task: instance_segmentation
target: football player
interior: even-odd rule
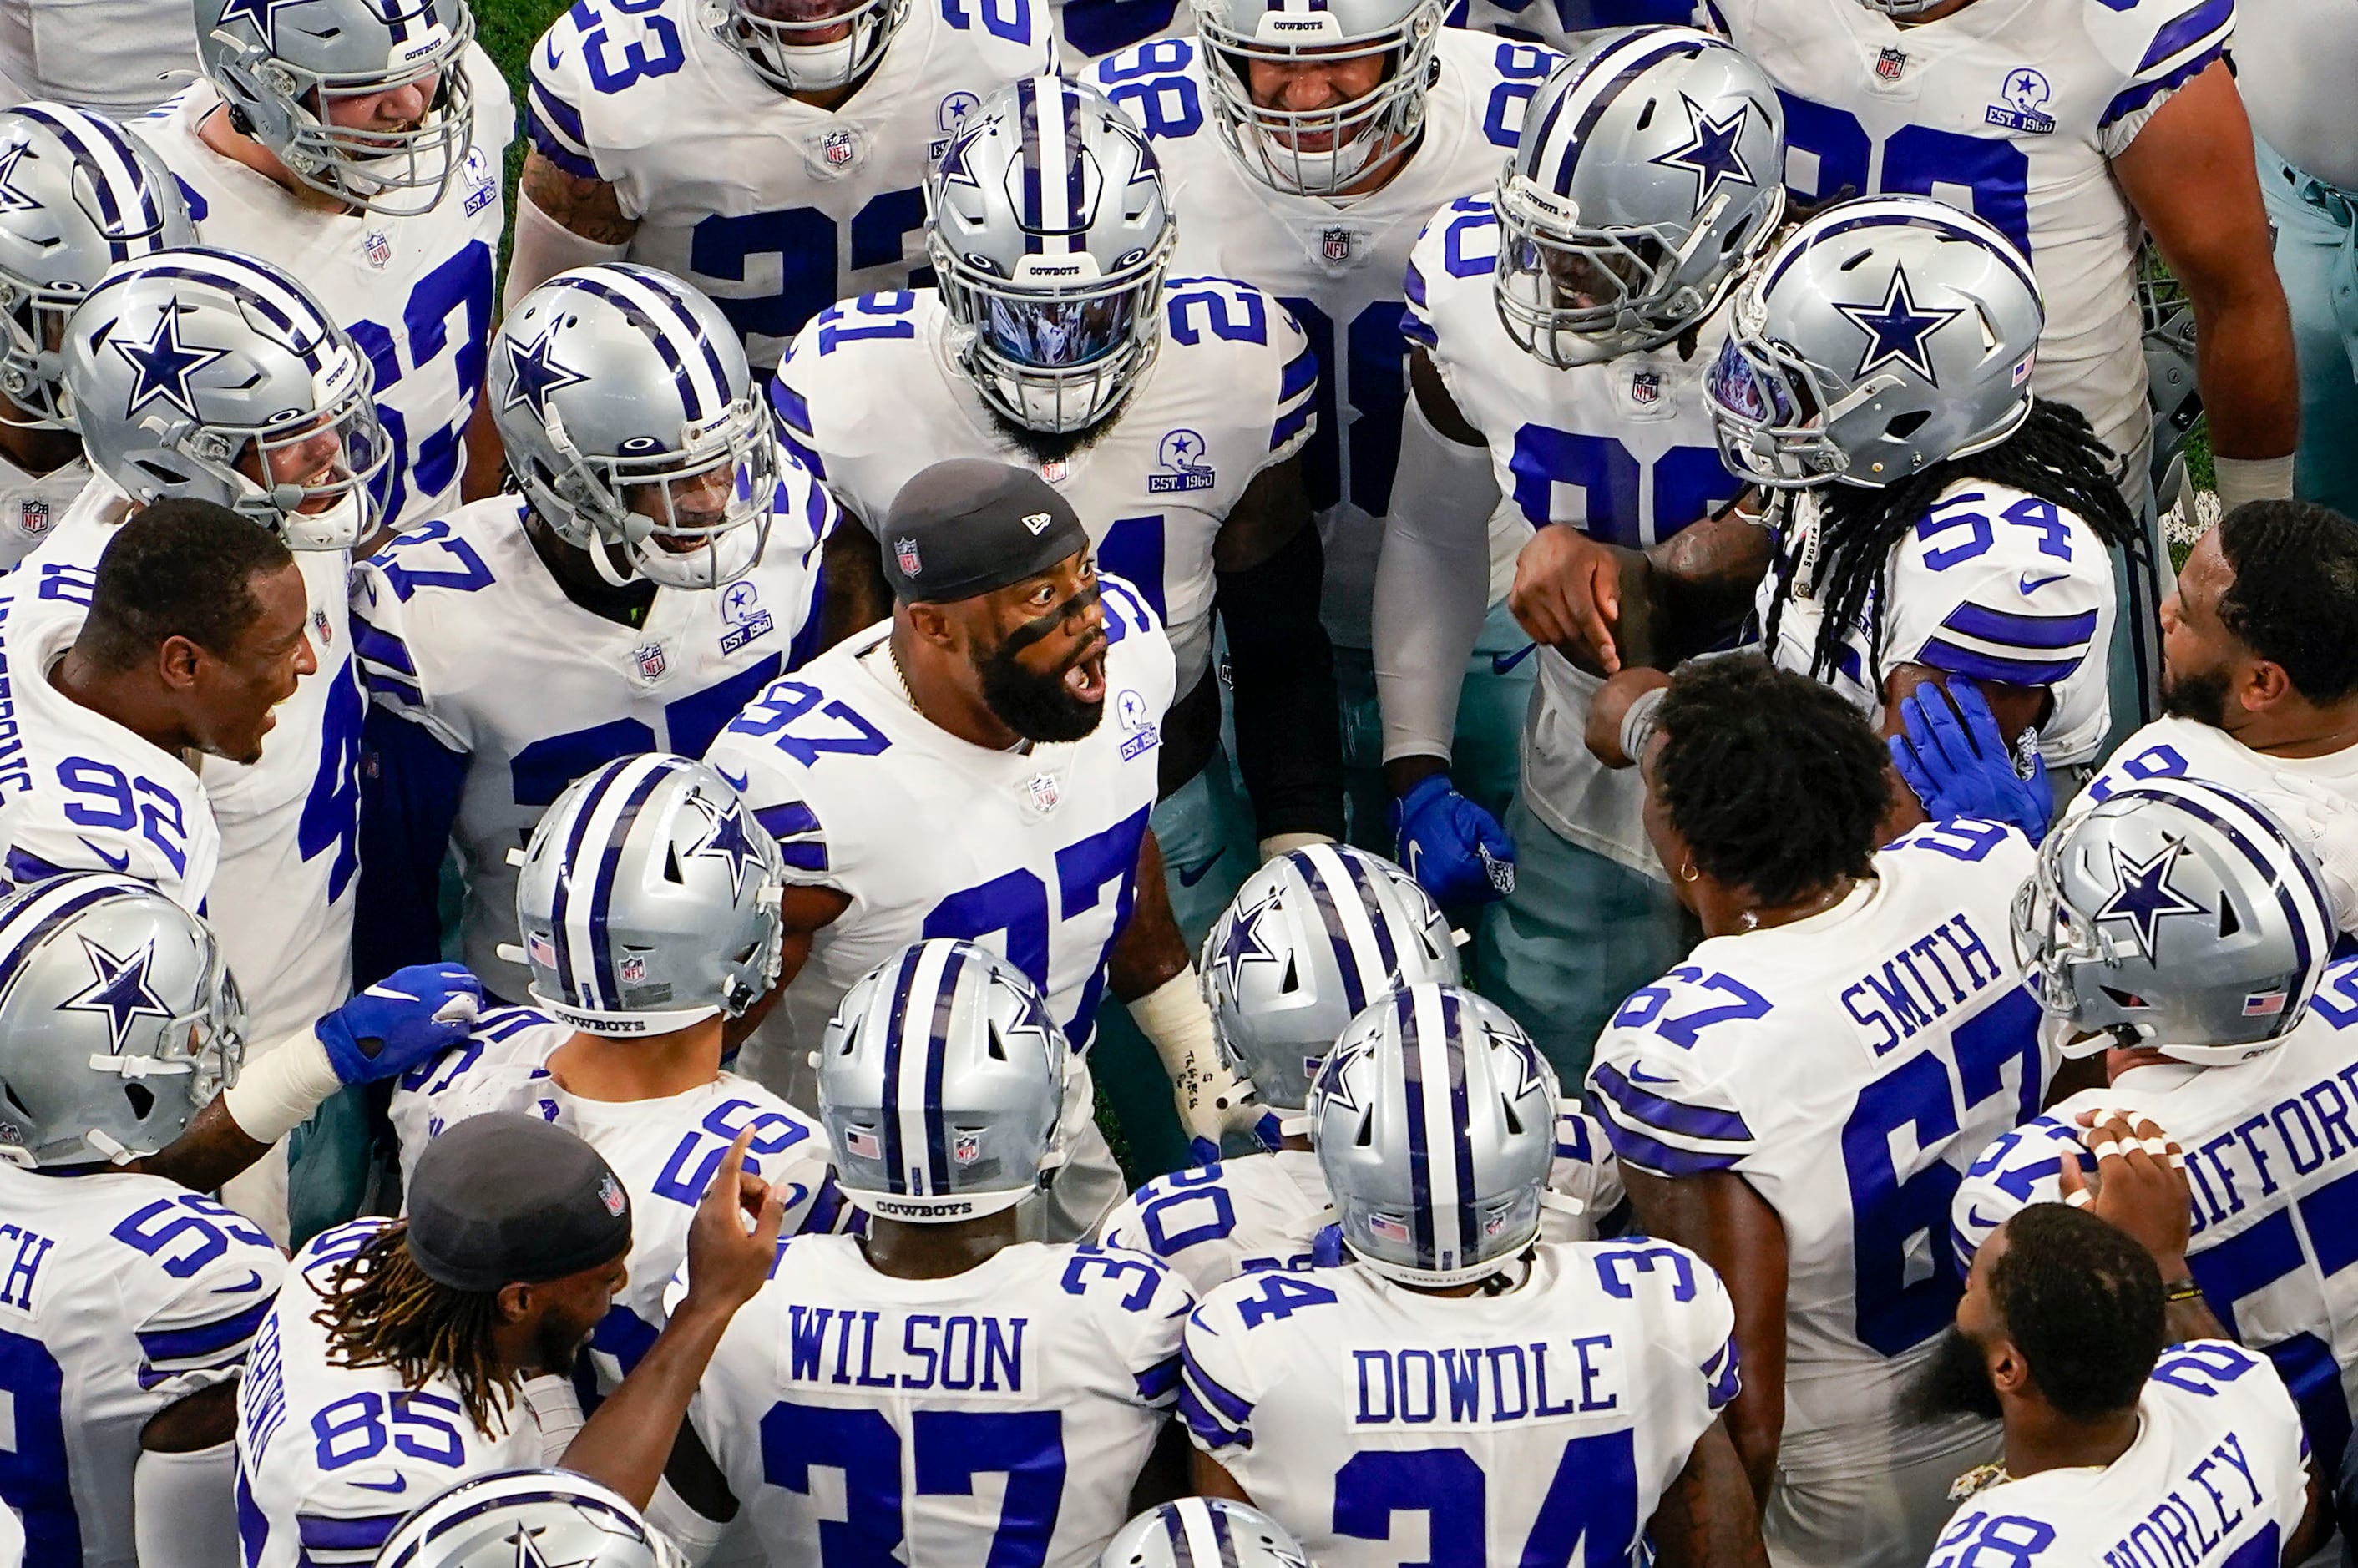
[[[1356,841],[1391,852],[1369,661],[1369,619],[1381,519],[1390,511],[1405,399],[1402,276],[1420,226],[1443,203],[1491,182],[1531,96],[1558,58],[1542,48],[1443,27],[1443,0],[1339,0],[1312,7],[1278,0],[1195,0],[1196,38],[1154,40],[1097,63],[1090,76],[1154,142],[1174,206],[1184,215],[1174,266],[1181,274],[1238,278],[1277,297],[1303,329],[1325,369],[1303,470],[1322,536],[1325,581],[1321,611],[1337,649]],[[1502,611],[1487,630],[1460,730],[1466,742],[1459,771],[1464,786],[1498,811],[1515,789],[1518,736],[1531,677],[1517,653],[1529,643]],[[1529,534],[1512,519],[1498,535],[1502,564]]]
[[[1022,1557],[1048,1568],[1091,1568],[1119,1529],[1176,1395],[1181,1325],[1194,1297],[1161,1263],[1128,1252],[1021,1240],[1020,1208],[1060,1164],[1070,1048],[1041,994],[1013,965],[968,942],[934,938],[898,951],[846,992],[819,1050],[818,1100],[845,1196],[868,1217],[865,1236],[799,1236],[784,1246],[769,1281],[725,1333],[692,1411],[693,1428],[730,1493],[748,1509],[768,1561],[802,1563],[841,1554],[919,1563]]]
[[[1311,435],[1318,362],[1283,307],[1258,290],[1221,279],[1164,279],[1176,228],[1155,154],[1143,135],[1089,85],[1043,76],[1003,87],[970,113],[928,183],[929,247],[941,287],[846,300],[805,327],[772,390],[788,438],[852,510],[875,526],[907,478],[939,458],[971,455],[1039,468],[1087,522],[1098,565],[1132,583],[1163,620],[1177,663],[1177,697],[1163,722],[1159,764],[1163,797],[1152,820],[1165,854],[1174,909],[1192,946],[1259,858],[1308,838],[1339,838],[1344,829],[1331,655],[1317,617],[1321,552],[1303,485],[1301,451]],[[1222,682],[1214,674],[1214,610],[1227,642],[1240,762],[1255,820],[1241,820],[1220,742]]]
[[[181,191],[144,144],[108,120],[56,103],[36,103],[0,112],[0,157],[9,170],[5,183],[15,198],[0,210],[0,572],[37,547],[92,476],[78,436],[62,422],[59,396],[65,321],[114,264],[195,240]]]
[[[1505,827],[1449,784],[1460,679],[1491,598],[1487,523],[1504,496],[1537,533],[1516,560],[1517,593],[1538,590],[1563,557],[1557,545],[1573,535],[1649,548],[1732,501],[1744,485],[1721,464],[1703,384],[1725,339],[1724,303],[1744,266],[1769,244],[1782,211],[1782,109],[1764,77],[1731,47],[1691,28],[1645,27],[1595,34],[1541,87],[1494,195],[1462,197],[1433,215],[1409,263],[1410,386],[1401,475],[1377,579],[1375,628],[1387,781],[1401,799],[1412,868],[1449,903],[1495,897],[1483,857],[1516,846],[1516,891],[1481,920],[1476,963],[1491,993],[1524,1019],[1558,1069],[1577,1081],[1603,1022],[1630,989],[1673,963],[1688,938],[1639,821],[1643,786],[1599,765],[1581,740],[1595,676],[1548,643],[1535,654],[1538,692],[1524,723],[1522,784]]]
[[[903,486],[878,531],[896,600],[892,620],[858,633],[765,692],[716,740],[708,758],[779,841],[784,866],[785,978],[781,1002],[746,1047],[746,1072],[805,1105],[807,1057],[850,983],[900,946],[930,935],[993,940],[1045,996],[1077,1054],[1087,1050],[1107,993],[1124,1002],[1170,1071],[1185,1131],[1215,1148],[1226,1130],[1249,1131],[1262,1113],[1222,1056],[1167,899],[1162,855],[1147,820],[1156,796],[1156,750],[1173,694],[1174,661],[1160,619],[1137,588],[1093,568],[1087,534],[1071,506],[1033,470],[959,458],[930,466]],[[1089,1233],[1123,1189],[1094,1117],[1091,1073],[1078,1058],[1065,1082],[1067,1164],[1050,1194],[1049,1231],[1065,1240]]]
[[[302,281],[365,351],[394,440],[390,463],[374,483],[378,519],[391,528],[438,516],[497,487],[499,451],[480,401],[493,312],[493,266],[505,219],[501,168],[515,124],[513,99],[497,68],[477,44],[467,0],[199,0],[200,81],[135,126],[187,189],[191,215],[207,244],[250,254]]]
[[[1984,1422],[1909,1422],[1900,1395],[1952,1314],[1963,1285],[1953,1260],[1931,1242],[1966,1162],[1992,1137],[2037,1113],[2057,1065],[2007,955],[2009,907],[2036,857],[2011,827],[1970,819],[1921,827],[1877,850],[1892,791],[1882,747],[1854,708],[1817,682],[1740,654],[1692,662],[1674,676],[1646,751],[1648,833],[1707,939],[1658,982],[1632,993],[1598,1043],[1587,1087],[1618,1158],[1639,1230],[1696,1249],[1731,1285],[1746,1381],[1727,1417],[1777,1563],[1917,1568],[1946,1516],[1949,1482],[1991,1452],[1996,1433]]]
[[[613,1171],[578,1136],[527,1115],[496,1112],[471,1119],[432,1141],[416,1164],[405,1220],[365,1218],[325,1231],[296,1254],[277,1299],[262,1319],[237,1400],[238,1519],[243,1559],[251,1568],[369,1563],[414,1507],[453,1483],[486,1473],[557,1463],[611,1487],[637,1509],[648,1501],[720,1329],[761,1284],[774,1254],[781,1213],[775,1193],[739,1168],[752,1130],[741,1133],[710,1178],[689,1231],[686,1285],[663,1335],[632,1375],[577,1433],[545,1427],[538,1411],[622,1285],[633,1206]]]
[[[563,13],[531,52],[526,152],[506,295],[511,301],[563,269],[628,257],[683,276],[717,300],[757,369],[767,374],[806,321],[838,299],[923,280],[924,179],[968,111],[1001,83],[1051,69],[1054,19],[1042,0],[596,0]]]
[[[822,584],[839,594],[836,635],[882,613],[873,554],[837,536],[833,501],[776,441],[742,355],[718,308],[679,280],[644,267],[612,264],[563,275],[517,304],[494,337],[488,399],[517,487],[406,532],[356,569],[355,642],[372,705],[363,727],[362,908],[355,965],[362,979],[439,953],[439,870],[454,839],[468,885],[461,917],[464,957],[497,996],[521,1001],[529,978],[501,948],[515,943],[515,869],[507,859],[568,784],[612,756],[649,751],[695,756],[770,680],[805,662],[823,642]]]
[[[1289,1531],[1260,1510],[1229,1499],[1184,1497],[1159,1505],[1132,1519],[1117,1533],[1098,1559],[1098,1568],[1211,1568],[1214,1563],[1238,1568],[1308,1568],[1307,1555]]]
[[[1354,1020],[1322,1063],[1308,1110],[1320,1164],[1339,1216],[1339,1240],[1322,1241],[1324,1268],[1245,1274],[1209,1293],[1186,1325],[1181,1405],[1195,1442],[1196,1490],[1253,1503],[1289,1528],[1325,1568],[1395,1563],[1425,1536],[1470,1561],[1637,1560],[1646,1539],[1663,1563],[1761,1563],[1758,1515],[1717,1413],[1739,1387],[1734,1318],[1726,1290],[1693,1253],[1662,1242],[1549,1244],[1539,1240],[1558,1086],[1537,1047],[1503,1014],[1455,986],[1426,982],[1389,993]]]

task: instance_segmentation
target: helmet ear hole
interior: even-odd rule
[[[1931,416],[1931,409],[1915,409],[1898,415],[1887,425],[1887,432],[1894,439],[1905,440],[1921,427]]]
[[[1301,988],[1297,957],[1290,950],[1287,957],[1284,973],[1278,989],[1281,994],[1288,995],[1297,992]]]
[[[988,1053],[993,1061],[1006,1062],[1009,1058],[1002,1032],[995,1027],[988,1032],[987,1042]]]
[[[2149,1006],[2144,999],[2133,993],[2109,986],[2101,986],[2101,989],[2115,1004],[2125,1010],[2142,1010]]]
[[[1500,1096],[1502,1114],[1509,1135],[1520,1136],[1524,1130],[1522,1121],[1516,1112],[1511,1097]]]
[[[1363,1116],[1353,1141],[1356,1147],[1365,1148],[1373,1146],[1373,1136],[1374,1119],[1372,1116]]]
[[[686,879],[680,866],[676,847],[672,845],[666,849],[664,871],[665,881],[676,884],[685,885]]]
[[[2243,929],[2243,923],[2233,898],[2222,898],[2218,921],[2218,935],[2223,940],[2236,935]]]
[[[13,1087],[0,1082],[0,1096],[18,1117],[31,1120],[34,1114],[17,1095]]]
[[[134,1082],[127,1082],[124,1087],[125,1098],[130,1104],[136,1118],[143,1120],[151,1113],[155,1105],[155,1095],[143,1085]]]

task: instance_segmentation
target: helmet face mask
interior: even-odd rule
[[[909,0],[854,0],[838,5],[832,0],[708,0],[704,12],[706,26],[766,82],[783,93],[829,92],[856,83],[873,69],[904,19]]]
[[[1196,19],[1214,122],[1223,141],[1249,173],[1280,193],[1336,198],[1414,140],[1422,124],[1443,10],[1440,0],[1348,0],[1311,12],[1279,11],[1267,0],[1195,0]],[[1290,74],[1303,70],[1341,74],[1372,63],[1377,74],[1372,87],[1320,108],[1294,111],[1260,103],[1251,81],[1255,65]]]

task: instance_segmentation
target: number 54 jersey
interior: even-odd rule
[[[1684,1467],[1693,1446],[1739,1388],[1732,1304],[1718,1277],[1693,1253],[1663,1242],[1540,1244],[1520,1282],[1498,1294],[1447,1299],[1413,1291],[1359,1265],[1245,1274],[1211,1292],[1187,1323],[1181,1403],[1194,1443],[1226,1467],[1259,1507],[1293,1530],[1319,1568],[1389,1568],[1427,1553],[1437,1563],[1631,1563],[1661,1493]]]

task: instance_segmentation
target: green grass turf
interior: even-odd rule
[[[510,232],[513,228],[515,184],[520,171],[525,143],[522,131],[524,103],[526,88],[526,61],[530,49],[542,32],[566,9],[567,0],[476,0],[475,10],[480,42],[499,66],[515,99],[518,112],[517,132],[507,154],[505,175]],[[500,264],[504,270],[507,251],[507,235],[503,233]]]

